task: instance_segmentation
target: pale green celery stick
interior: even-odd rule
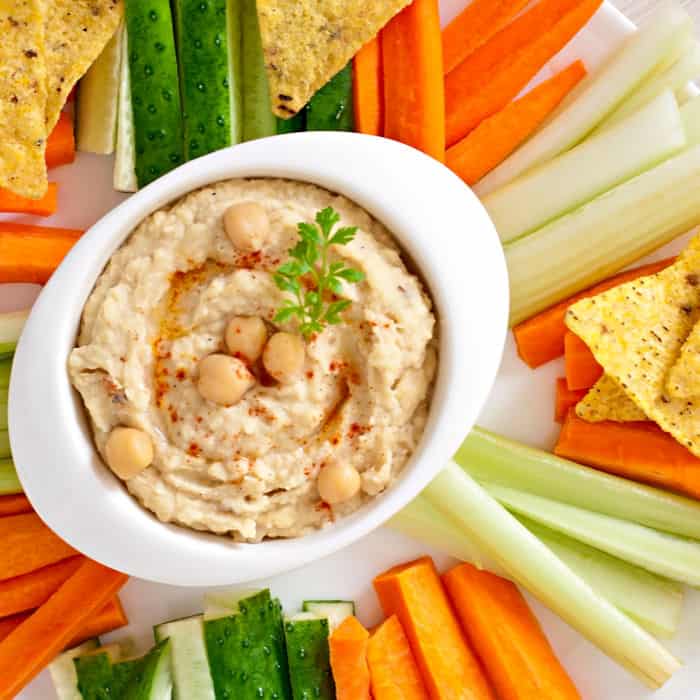
[[[30,308],[25,310],[2,313],[0,313],[0,358],[10,355],[14,352],[22,330],[30,312]]]
[[[0,359],[0,389],[5,389],[9,387],[11,366],[12,366],[12,357],[8,357],[4,359]]]
[[[19,480],[13,463],[11,459],[0,459],[0,495],[9,495],[22,493],[23,489]]]
[[[694,98],[698,95],[698,90],[697,86],[693,83],[688,83],[688,84],[680,88],[675,92],[676,98],[678,102],[681,106],[685,105],[688,101]]]
[[[454,463],[450,463],[424,492],[432,504],[460,523],[469,537],[486,553],[498,561],[513,579],[523,586],[609,656],[650,687],[659,688],[680,668],[680,663],[655,639],[636,623],[599,595],[499,504],[467,474]]]
[[[487,481],[621,519],[638,523],[662,531],[700,540],[700,502],[578,464],[477,427],[466,438],[454,458],[476,481]]]
[[[675,635],[679,625],[684,595],[682,585],[647,571],[543,526],[532,520],[522,516],[515,516],[575,573],[588,582],[594,590],[632,618],[654,635],[669,639]]]
[[[510,281],[511,303],[510,324],[514,325],[559,301],[604,279],[700,223],[700,198],[697,191],[700,178],[700,147],[695,146],[587,203],[574,211],[519,240],[504,246]]]
[[[8,389],[0,387],[0,430],[8,430]]]
[[[686,134],[687,141],[689,146],[700,145],[700,96],[695,96],[684,104],[681,108],[681,116]]]
[[[9,435],[8,430],[4,429],[0,429],[0,461],[11,457],[11,451],[10,446]]]

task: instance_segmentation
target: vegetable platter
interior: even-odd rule
[[[425,554],[432,555],[439,570],[444,571],[455,562],[440,551],[385,527],[358,543],[315,564],[275,578],[259,582],[250,588],[270,588],[273,596],[278,597],[286,611],[301,609],[302,600],[355,600],[358,618],[368,627],[378,624],[381,612],[372,585],[373,578],[390,567]],[[560,660],[585,700],[640,700],[653,697],[662,700],[689,700],[697,695],[700,682],[700,594],[690,589],[685,596],[680,626],[674,638],[664,644],[684,665],[663,688],[655,693],[646,689],[539,602],[528,597]],[[563,374],[563,360],[553,361],[533,372],[518,359],[513,338],[509,337],[498,380],[478,425],[529,445],[551,450],[559,429],[552,419],[553,388],[557,377]],[[113,190],[113,159],[80,152],[74,165],[51,173],[59,188],[60,213],[42,220],[42,224],[84,230],[126,197]],[[204,591],[191,588],[175,588],[131,579],[120,594],[130,625],[100,639],[102,644],[129,639],[138,653],[145,653],[153,644],[153,626],[202,612]],[[610,52],[633,30],[632,24],[606,3],[586,26],[533,80],[535,86],[565,70],[580,58],[589,72],[595,71]],[[29,284],[0,288],[0,312],[27,307],[38,290]],[[49,672],[45,671],[17,696],[22,700],[43,700],[54,696]],[[441,21],[446,24],[464,8],[464,0],[441,0]],[[676,254],[688,242],[686,237],[654,252],[649,260],[660,260]],[[516,237],[547,220],[547,211],[532,213],[543,218],[538,221],[510,221]],[[35,219],[14,216],[12,222],[33,223]],[[665,153],[648,153],[649,161],[660,160]],[[526,309],[523,318],[539,309]],[[641,164],[629,163],[630,169],[641,168]],[[498,202],[494,202],[492,214],[498,213]],[[647,117],[653,120],[656,115],[652,110]]]

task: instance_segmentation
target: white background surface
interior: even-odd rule
[[[646,690],[548,611],[535,602],[534,607],[559,656],[577,684],[585,700],[700,700],[700,594],[691,591],[687,597],[679,636],[668,645],[686,665],[661,691],[654,693]],[[379,620],[379,610],[371,586],[372,577],[392,564],[426,553],[434,553],[439,567],[449,566],[449,559],[389,530],[380,530],[357,544],[331,557],[292,573],[264,581],[291,612],[305,598],[354,598],[358,604],[359,617],[368,625]],[[509,340],[497,383],[480,421],[482,425],[528,443],[551,448],[558,430],[551,418],[555,378],[564,374],[561,361],[551,363],[535,372],[528,370],[518,359]],[[109,159],[81,154],[76,164],[54,171],[51,178],[60,182],[60,214],[45,223],[80,228],[87,228],[121,199],[111,188],[111,167]],[[132,625],[110,636],[115,639],[133,638],[142,650],[152,644],[151,627],[154,623],[200,611],[202,590],[171,587],[132,580],[120,594]],[[625,32],[625,25],[604,9],[553,65],[559,67],[573,57],[583,57],[589,65],[595,64]],[[23,700],[50,700],[55,696],[45,672],[19,696]],[[0,310],[13,307],[32,297],[32,289],[5,286],[0,288]],[[464,0],[443,0],[444,19],[448,19],[464,4]],[[637,0],[628,0],[628,4],[645,4]],[[27,420],[42,420],[40,415]],[[47,469],[59,465],[42,465]]]

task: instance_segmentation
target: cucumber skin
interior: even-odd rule
[[[276,118],[277,134],[293,133],[305,131],[306,129],[306,114],[305,110],[301,110],[295,115],[288,119],[282,119],[278,117]]]
[[[77,686],[84,700],[109,700],[113,697],[111,693],[112,673],[112,668],[107,654],[102,653],[73,659],[78,680]]]
[[[282,621],[280,601],[270,599],[270,592],[266,589],[240,602],[240,612],[234,616],[205,621],[204,630],[209,664],[217,699],[254,700],[261,697],[288,700],[292,699]]]
[[[352,66],[350,62],[313,96],[306,108],[306,130],[311,131],[326,131],[331,130],[354,131],[353,84]]]
[[[294,700],[335,700],[335,687],[330,665],[330,656],[328,640],[329,632],[328,619],[323,618],[312,620],[285,621],[284,627],[290,674]]]
[[[169,664],[170,640],[166,639],[158,644],[144,657],[135,661],[135,666],[132,672],[126,672],[125,677],[129,680],[123,697],[132,700],[148,700],[151,696],[151,692],[154,681],[154,677],[158,670],[161,663]],[[118,694],[112,697],[122,697]]]
[[[227,0],[174,0],[178,60],[180,73],[180,86],[183,109],[185,159],[190,160],[231,145],[231,89],[229,81],[229,64]]]
[[[128,33],[128,55],[135,136],[136,172],[139,187],[143,187],[184,162],[184,140],[181,104],[172,19],[169,0],[126,0],[126,17]]]

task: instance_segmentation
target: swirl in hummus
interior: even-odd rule
[[[400,473],[417,445],[425,426],[436,365],[435,320],[428,297],[419,279],[407,271],[398,249],[384,226],[351,201],[309,184],[282,180],[230,180],[196,191],[145,219],[110,260],[85,306],[78,342],[69,359],[69,373],[86,406],[98,450],[109,464],[109,439],[116,429],[130,428],[147,443],[131,445],[149,466],[123,478],[130,493],[161,520],[254,542],[270,537],[293,537],[308,533],[354,511],[388,488]],[[263,332],[298,334],[295,319],[279,328],[271,321],[288,296],[275,285],[273,275],[297,241],[297,223],[313,221],[316,212],[330,205],[341,215],[341,225],[359,227],[355,237],[348,245],[331,247],[331,256],[365,273],[361,283],[344,285],[343,295],[352,301],[340,324],[329,326],[306,343],[302,369],[289,381],[276,381],[258,360],[243,369],[251,379],[240,399],[228,406],[205,398],[198,385],[201,362],[209,356],[226,354],[226,327],[235,316],[264,319]],[[243,203],[262,206],[269,221],[269,232],[260,250],[237,249],[224,225],[225,212]],[[328,469],[346,468],[359,475],[354,496],[332,505],[320,498],[319,477]]]

